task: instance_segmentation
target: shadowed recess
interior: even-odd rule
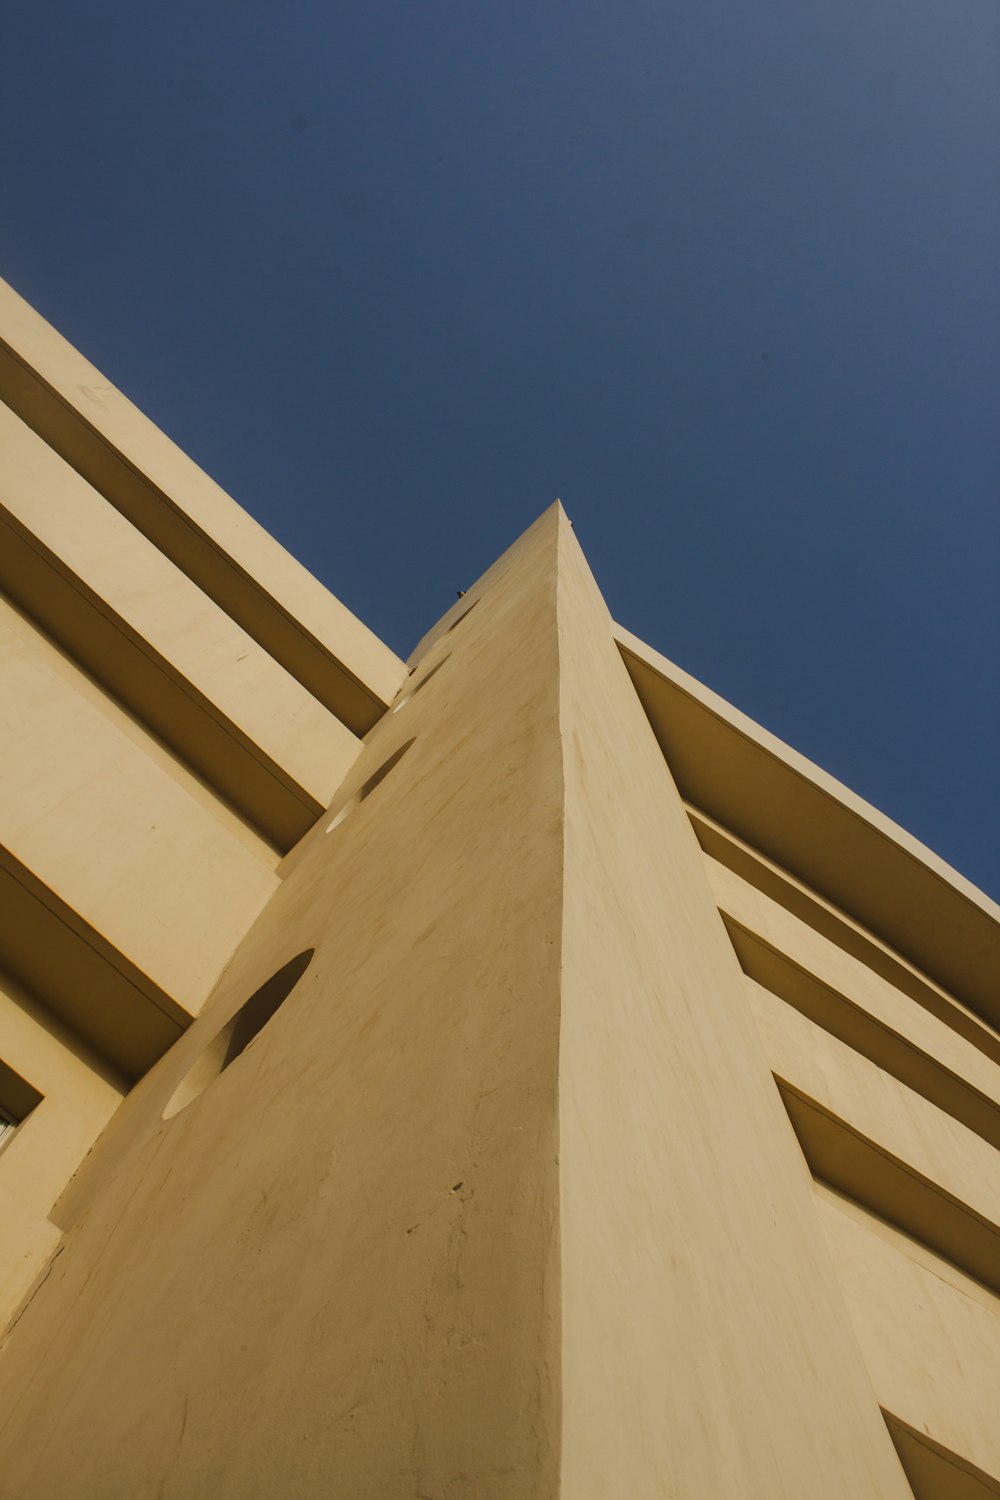
[[[396,766],[415,741],[411,738],[400,746],[364,783],[360,789],[340,810],[326,827],[326,833],[330,833],[346,819],[374,791]]]
[[[243,1004],[232,1019],[216,1033],[200,1054],[172,1094],[163,1112],[164,1120],[171,1119],[201,1095],[209,1085],[237,1059],[258,1036],[291,993],[311,963],[315,949],[309,948],[298,954],[275,973]]]

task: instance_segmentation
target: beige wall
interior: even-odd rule
[[[1000,1038],[995,1029],[999,910],[909,836],[611,621],[561,507],[553,507],[400,661],[2,283],[0,290],[0,674],[0,1059],[43,1096],[0,1154],[0,1500],[327,1497],[747,1500],[977,1500],[1000,1491],[994,1396],[1000,1359]],[[290,958],[316,950],[288,1001],[231,1067],[218,1071],[243,1003]]]
[[[0,1058],[44,1097],[0,1150],[0,1328],[6,1325],[58,1243],[60,1231],[48,1216],[55,1200],[121,1102],[127,1084],[9,977],[0,973]]]
[[[63,1208],[67,1242],[39,1295],[14,1329],[0,1365],[1,1471],[22,1500],[67,1489],[79,1497],[309,1496],[550,1496],[558,1490],[560,1302],[556,1109],[562,846],[562,794],[555,614],[555,550],[534,537],[470,615],[426,654],[418,674],[445,660],[427,687],[376,728],[333,811],[405,741],[415,741],[390,776],[329,835],[323,822],[286,863],[282,886],[234,958],[202,1017],[131,1095]],[[317,954],[299,987],[256,1043],[187,1109],[164,1123],[162,1109],[212,1031],[286,958],[311,945]]]
[[[982,1116],[976,1116],[987,1136],[1000,1143],[1000,1064],[959,1030],[960,1013],[952,1012],[954,1024],[916,1004],[895,986],[719,862],[706,857],[706,865],[719,908],[732,920],[731,931],[745,964],[764,981],[783,986],[788,998],[820,1009],[819,988],[826,992],[824,1015],[848,1032],[855,1046],[869,1045],[877,1032],[864,1026],[865,1020],[872,1022],[888,1048],[890,1036],[898,1039],[916,1058],[921,1056],[953,1076],[955,1098],[959,1082],[982,1099]],[[932,1083],[927,1069],[927,1088],[946,1089],[943,1077]],[[739,928],[760,940],[753,948],[743,940]]]
[[[305,832],[328,802],[359,746],[353,734],[138,530],[8,409],[0,404],[0,448],[4,455],[0,497],[0,583],[79,661],[272,841],[285,849]]]
[[[1000,1183],[996,1149],[944,1110],[907,1086],[754,982],[747,979],[748,994],[769,1065],[774,1075],[799,1089],[896,1159],[907,1162],[914,1172],[968,1206],[971,1211],[993,1225],[1000,1225]],[[994,1258],[1000,1276],[1000,1240]]]
[[[193,791],[190,779],[123,729],[120,712],[83,685],[74,667],[17,612],[6,607],[0,616],[0,671],[7,710],[0,721],[0,751],[5,769],[0,794],[0,844],[189,1014],[196,1014],[235,946],[276,886],[273,854]]]
[[[992,1366],[996,1297],[955,1263],[872,1216],[896,1207],[876,1171],[864,1178],[868,1210],[815,1186],[771,1072],[822,1108],[829,1120],[983,1226],[998,1220],[994,1146],[942,1103],[743,974],[718,907],[888,1033],[988,1102],[994,1064],[969,1040],[821,934],[703,854],[617,652],[606,611],[561,511],[550,511],[424,639],[394,711],[371,732],[317,825],[280,864],[277,885],[191,1028],[131,1092],[51,1215],[67,1233],[39,1291],[9,1335],[0,1370],[0,1401],[21,1397],[0,1431],[1,1469],[20,1500],[60,1493],[154,1497],[326,1495],[515,1497],[814,1496],[950,1500],[940,1474],[997,1472],[983,1396]],[[316,955],[291,997],[245,1054],[177,1114],[170,1101],[207,1046],[266,977],[307,947]],[[937,1468],[905,1478],[886,1421],[927,1433]],[[42,1218],[36,1256],[54,1241]]]
[[[560,1071],[560,1144],[563,1259],[563,1494],[581,1500],[607,1497],[717,1496],[906,1497],[908,1491],[843,1310],[837,1281],[811,1203],[808,1181],[756,1036],[739,969],[712,897],[693,832],[617,652],[606,611],[567,526],[560,579],[562,727],[566,782],[566,844]]]
[[[48,1212],[126,1090],[185,1031],[246,932],[278,886],[279,855],[311,826],[362,749],[354,731],[371,727],[405,674],[401,663],[6,286],[0,285],[0,590],[0,819],[0,971],[10,976],[0,1015],[0,1058],[40,1089],[45,1099],[4,1147],[0,1168],[0,1327],[59,1241]]]
[[[951,997],[936,989],[927,1006],[886,979],[893,969],[878,956],[877,972],[837,942],[837,923],[825,917],[826,935],[787,907],[778,896],[809,916],[798,892],[760,861],[741,860],[742,875],[703,853],[712,889],[744,967],[747,998],[766,1056],[815,1181],[816,1205],[874,1388],[918,1500],[981,1500],[1000,1491],[1000,1461],[994,1420],[1000,1361],[1000,1162],[997,1149],[1000,1078],[994,1038],[984,1034]],[[913,989],[912,975],[899,967],[901,982]],[[709,844],[725,854],[717,836]]]
[[[996,940],[1000,907],[898,825],[618,625],[614,633],[637,692],[683,796],[694,807],[798,879],[871,932],[996,1029],[1000,1022],[1000,945]]]
[[[362,735],[376,722],[402,679],[402,662],[360,621],[287,552],[30,307],[11,287],[0,281],[0,399],[230,617],[353,732]]]
[[[44,1072],[68,1048],[71,1059],[50,1089],[26,1073],[46,1097],[4,1150],[0,1182],[10,1194],[0,1242],[0,1326],[58,1237],[46,1214],[103,1124],[126,1088],[180,1037],[278,883],[279,856],[312,826],[362,749],[356,733],[371,727],[406,674],[401,662],[7,287],[0,283],[0,593],[0,967],[12,980],[0,1021],[0,1061],[23,1051],[24,1034],[36,1039],[25,1066]],[[82,1082],[90,1068],[93,1098]]]
[[[1000,1427],[997,1422],[997,1371],[1000,1366],[1000,1302],[951,1265],[844,1200],[820,1188],[817,1196],[820,1218],[829,1239],[850,1310],[879,1401],[886,1410],[991,1476],[1000,1476]],[[953,1493],[949,1486],[938,1491],[945,1500]]]

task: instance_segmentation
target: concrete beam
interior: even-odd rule
[[[1000,1027],[1000,907],[894,822],[618,625],[615,640],[683,797],[862,924],[995,1027]]]
[[[356,737],[6,407],[0,405],[0,442],[4,455],[0,487],[0,586],[70,654],[273,844],[285,851],[309,828],[326,805],[359,749]]]
[[[405,675],[399,659],[31,308],[9,285],[0,281],[0,399],[291,674],[357,735],[365,734],[379,718]]]

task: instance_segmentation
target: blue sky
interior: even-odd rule
[[[417,0],[145,5],[57,1],[8,13],[0,69],[4,172],[0,272],[401,654],[554,496],[562,496],[613,612],[624,624],[883,809],[992,894],[1000,897],[1000,422],[1000,88],[1000,13],[994,0],[677,0],[673,3]]]

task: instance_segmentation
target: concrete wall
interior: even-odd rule
[[[757,1038],[737,962],[719,916],[686,814],[613,642],[611,622],[568,527],[560,576],[562,727],[567,787],[560,1089],[563,1274],[563,1494],[578,1500],[607,1497],[907,1496],[908,1490],[844,1312],[836,1277],[811,1203],[809,1184]]]
[[[0,793],[0,843],[12,855],[191,1015],[196,1013],[241,937],[277,886],[273,856],[193,791],[190,781],[124,729],[116,708],[86,690],[76,669],[17,612],[7,607],[0,614],[0,688],[9,707],[0,726],[4,776]]]
[[[0,684],[5,708],[0,730],[0,969],[12,980],[0,1027],[0,1064],[16,1069],[25,1034],[35,1036],[42,1064],[30,1053],[26,1067],[47,1072],[62,1047],[72,1058],[44,1099],[0,1156],[0,1192],[10,1200],[0,1242],[0,1326],[59,1237],[47,1213],[123,1092],[183,1035],[253,922],[277,889],[280,856],[312,827],[362,750],[360,736],[376,722],[406,674],[402,663],[8,287],[0,283]]]
[[[712,891],[744,969],[747,1002],[780,1094],[814,1182],[816,1206],[869,1376],[917,1500],[981,1500],[1000,1493],[1000,1458],[994,1417],[1000,1357],[1000,1088],[997,1039],[956,1000],[869,939],[862,945],[849,918],[807,892],[795,880],[715,827],[706,840],[700,814],[694,814],[701,838],[720,858],[702,854]]]
[[[0,400],[149,541],[152,545],[356,735],[362,735],[377,721],[400,682],[401,664],[391,651],[301,564],[285,550],[8,285],[0,281]]]
[[[609,620],[560,511],[549,512],[418,648],[410,690],[372,734],[320,823],[282,863],[282,882],[193,1026],[129,1097],[58,1210],[66,1246],[7,1341],[0,1382],[13,1401],[1,1442],[3,1470],[17,1495],[300,1495],[415,1496],[794,1495],[905,1497],[909,1492],[846,1312],[798,1147],[769,1074],[739,970],[683,809],[613,644]],[[245,1053],[176,1114],[176,1091],[250,993],[292,956],[311,947],[316,955],[289,998]]]
[[[314,1496],[606,1500],[606,1496],[976,1500],[1000,1493],[994,1395],[1000,1363],[1000,1037],[996,1029],[1000,910],[901,830],[611,621],[561,508],[546,513],[400,662],[30,309],[0,283],[0,683],[7,708],[0,736],[0,1084],[37,1103],[0,1149],[0,1500]]]
[[[43,1097],[0,1150],[0,1327],[13,1315],[58,1244],[61,1232],[49,1217],[54,1202],[120,1104],[127,1087],[124,1079],[114,1074],[91,1049],[7,975],[0,973],[0,1030],[4,1062]]]
[[[77,1496],[287,1496],[552,1495],[558,1491],[560,1310],[557,1098],[563,839],[553,524],[551,517],[485,584],[478,608],[426,648],[413,679],[427,686],[379,724],[325,818],[284,863],[282,886],[237,952],[209,1004],[171,1053],[134,1089],[60,1211],[66,1248],[11,1334],[0,1365],[3,1481],[24,1500],[67,1488]],[[165,1122],[161,1115],[198,1054],[262,979],[304,948],[316,947],[312,965],[257,1042],[185,1109]],[[360,803],[354,798],[393,753],[413,740],[390,774]],[[324,828],[349,804],[353,810],[328,834]]]
[[[1000,1359],[1000,1309],[996,1298],[949,1263],[855,1205],[820,1188],[816,1196],[821,1220],[828,1235],[854,1325],[881,1405],[887,1412],[950,1453],[958,1463],[936,1472],[934,1488],[926,1492],[950,1500],[957,1484],[955,1469],[967,1463],[981,1472],[984,1495],[997,1493],[1000,1470],[1000,1433],[996,1419],[997,1370]]]

